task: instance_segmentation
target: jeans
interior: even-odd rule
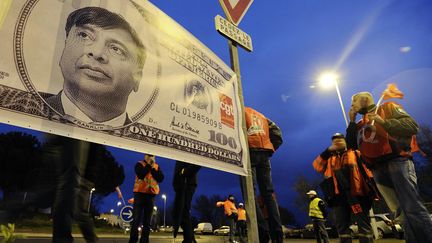
[[[329,243],[329,238],[328,234],[326,230],[325,224],[325,220],[316,219],[312,219],[315,236],[317,241],[317,243],[321,243],[321,242],[325,243]],[[321,240],[322,238],[322,242]]]
[[[133,215],[133,219],[131,223],[130,236],[129,243],[136,243],[138,239],[138,228],[142,221],[142,227],[141,234],[140,243],[149,243],[150,227],[150,223],[154,205],[154,195],[150,194],[138,193],[134,193]]]
[[[257,185],[266,208],[268,213],[268,227],[260,208],[256,204],[258,226],[259,230],[259,234],[260,242],[268,242],[267,232],[269,232],[272,242],[276,242],[278,243],[283,241],[283,235],[281,222],[278,208],[277,203],[273,195],[274,192],[271,174],[271,167],[269,157],[269,152],[261,151],[251,151],[250,155],[252,174],[254,182],[254,188]]]
[[[432,243],[432,221],[427,210],[422,203],[417,186],[417,179],[415,169],[412,160],[403,157],[399,157],[392,160],[377,164],[373,170],[374,177],[378,187],[385,200],[391,209],[394,210],[399,206],[404,216],[403,228],[406,242],[409,243]]]
[[[236,223],[234,218],[233,215],[229,215],[231,216],[227,216],[228,224],[230,228],[229,235],[229,242],[234,242],[234,239],[236,227]]]
[[[345,197],[340,197],[337,206],[333,207],[333,212],[336,220],[336,224],[337,230],[339,235],[340,243],[351,243],[352,239],[350,225],[356,222],[358,227],[359,237],[359,243],[373,243],[373,234],[369,216],[369,211],[371,207],[372,203],[372,199],[365,197],[357,197],[358,200],[362,208],[362,212],[353,215],[351,207]]]
[[[183,230],[183,239],[184,237],[183,243],[191,243],[195,242],[193,227],[192,225],[190,212],[191,210],[191,203],[196,187],[187,185],[182,187],[177,187],[174,189],[176,193],[175,195],[174,206],[172,214],[174,220],[179,220],[180,224],[179,224]],[[180,216],[180,221],[179,219]]]

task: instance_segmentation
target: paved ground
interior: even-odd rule
[[[38,234],[34,233],[30,234],[22,233],[18,233],[24,236],[27,238],[17,240],[16,243],[49,243],[51,240],[51,234]],[[128,235],[123,235],[115,234],[117,235],[102,234],[104,235],[99,235],[100,239],[99,243],[128,243]],[[196,236],[198,243],[223,243],[228,242],[228,237],[225,236],[201,235]],[[151,235],[151,239],[150,242],[155,243],[159,243],[170,242],[174,243],[172,236],[167,234],[160,234],[156,235]],[[285,239],[284,242],[291,243],[314,243],[317,241],[313,239]],[[382,240],[375,241],[375,243],[401,243],[406,242],[402,240],[390,239],[384,239]],[[76,243],[85,243],[84,239],[79,234],[74,235]],[[182,239],[182,235],[179,235],[175,243],[181,243]],[[330,243],[336,243],[340,241],[337,239],[331,239]],[[357,239],[352,242],[358,242]]]

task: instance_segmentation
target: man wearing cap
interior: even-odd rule
[[[247,241],[245,241],[246,231],[246,211],[243,203],[239,203],[238,206],[238,213],[237,224],[236,222],[238,234],[240,238],[240,242],[243,243]]]
[[[235,222],[237,220],[238,214],[237,207],[236,209],[235,203],[235,199],[233,195],[229,195],[227,199],[223,202],[217,202],[216,206],[219,207],[223,206],[224,208],[224,213],[227,218],[230,229],[229,236],[229,242],[234,242],[235,228],[236,225]]]
[[[323,174],[325,178],[331,180],[333,199],[331,203],[336,220],[336,225],[339,237],[341,243],[348,243],[352,242],[351,232],[349,227],[352,223],[357,222],[359,233],[359,239],[361,243],[368,243],[373,242],[372,230],[368,213],[372,205],[374,188],[371,183],[372,179],[372,174],[361,161],[359,151],[347,149],[345,138],[341,133],[337,133],[332,136],[332,144],[321,153],[313,162],[313,166],[316,171]]]
[[[159,166],[155,160],[155,156],[150,154],[144,154],[144,160],[138,161],[135,166],[135,181],[133,190],[134,194],[133,213],[133,221],[131,222],[131,226],[129,243],[136,243],[138,239],[138,228],[142,221],[142,227],[140,243],[149,243],[150,223],[154,205],[154,198],[160,191],[158,184],[162,182],[164,178],[164,176]]]
[[[68,17],[65,28],[66,36],[65,44],[59,64],[64,78],[63,89],[56,95],[47,97],[46,101],[55,112],[67,117],[72,117],[86,123],[94,123],[108,125],[112,127],[122,126],[131,123],[126,110],[127,102],[132,91],[137,92],[142,75],[142,71],[145,60],[145,52],[144,47],[136,32],[122,16],[99,7],[85,7],[74,11]]]
[[[310,191],[306,193],[309,197],[311,201],[310,200],[309,211],[309,216],[313,222],[313,226],[315,235],[317,242],[318,243],[325,242],[323,243],[328,243],[329,241],[329,237],[325,227],[325,220],[327,217],[327,213],[326,206],[323,200],[319,198],[318,197],[316,191],[312,190],[310,190]]]
[[[374,178],[381,193],[390,209],[395,212],[399,206],[404,216],[404,220],[403,224],[405,240],[409,243],[413,242],[432,243],[432,221],[427,210],[422,203],[419,193],[417,183],[416,173],[412,158],[412,145],[418,130],[418,125],[414,120],[400,105],[393,102],[387,102],[377,107],[370,92],[361,92],[352,96],[352,102],[350,112],[349,110],[350,123],[347,129],[347,139],[348,147],[360,150],[365,161],[372,170]],[[362,119],[356,124],[356,118],[357,114],[363,115]]]

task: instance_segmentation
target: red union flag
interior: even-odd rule
[[[252,4],[253,0],[219,0],[222,7],[227,17],[233,24],[238,25],[247,11],[251,4]]]
[[[234,128],[234,111],[233,106],[232,99],[224,94],[220,93],[219,94],[220,104],[221,122],[229,127]]]

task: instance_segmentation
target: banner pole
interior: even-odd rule
[[[248,242],[253,243],[259,243],[258,231],[258,227],[256,215],[255,198],[251,166],[248,145],[247,147],[247,158],[246,163],[248,169],[247,176],[240,176],[241,185],[243,196],[244,201],[245,199],[245,206],[247,214],[247,225],[248,229],[247,232]],[[241,105],[240,107],[243,118],[242,128],[246,143],[248,142],[244,107],[244,100],[242,91],[242,87],[240,69],[238,54],[238,49],[237,45],[230,40],[228,40],[230,53],[231,68],[233,69],[237,76],[238,90],[238,94]]]

